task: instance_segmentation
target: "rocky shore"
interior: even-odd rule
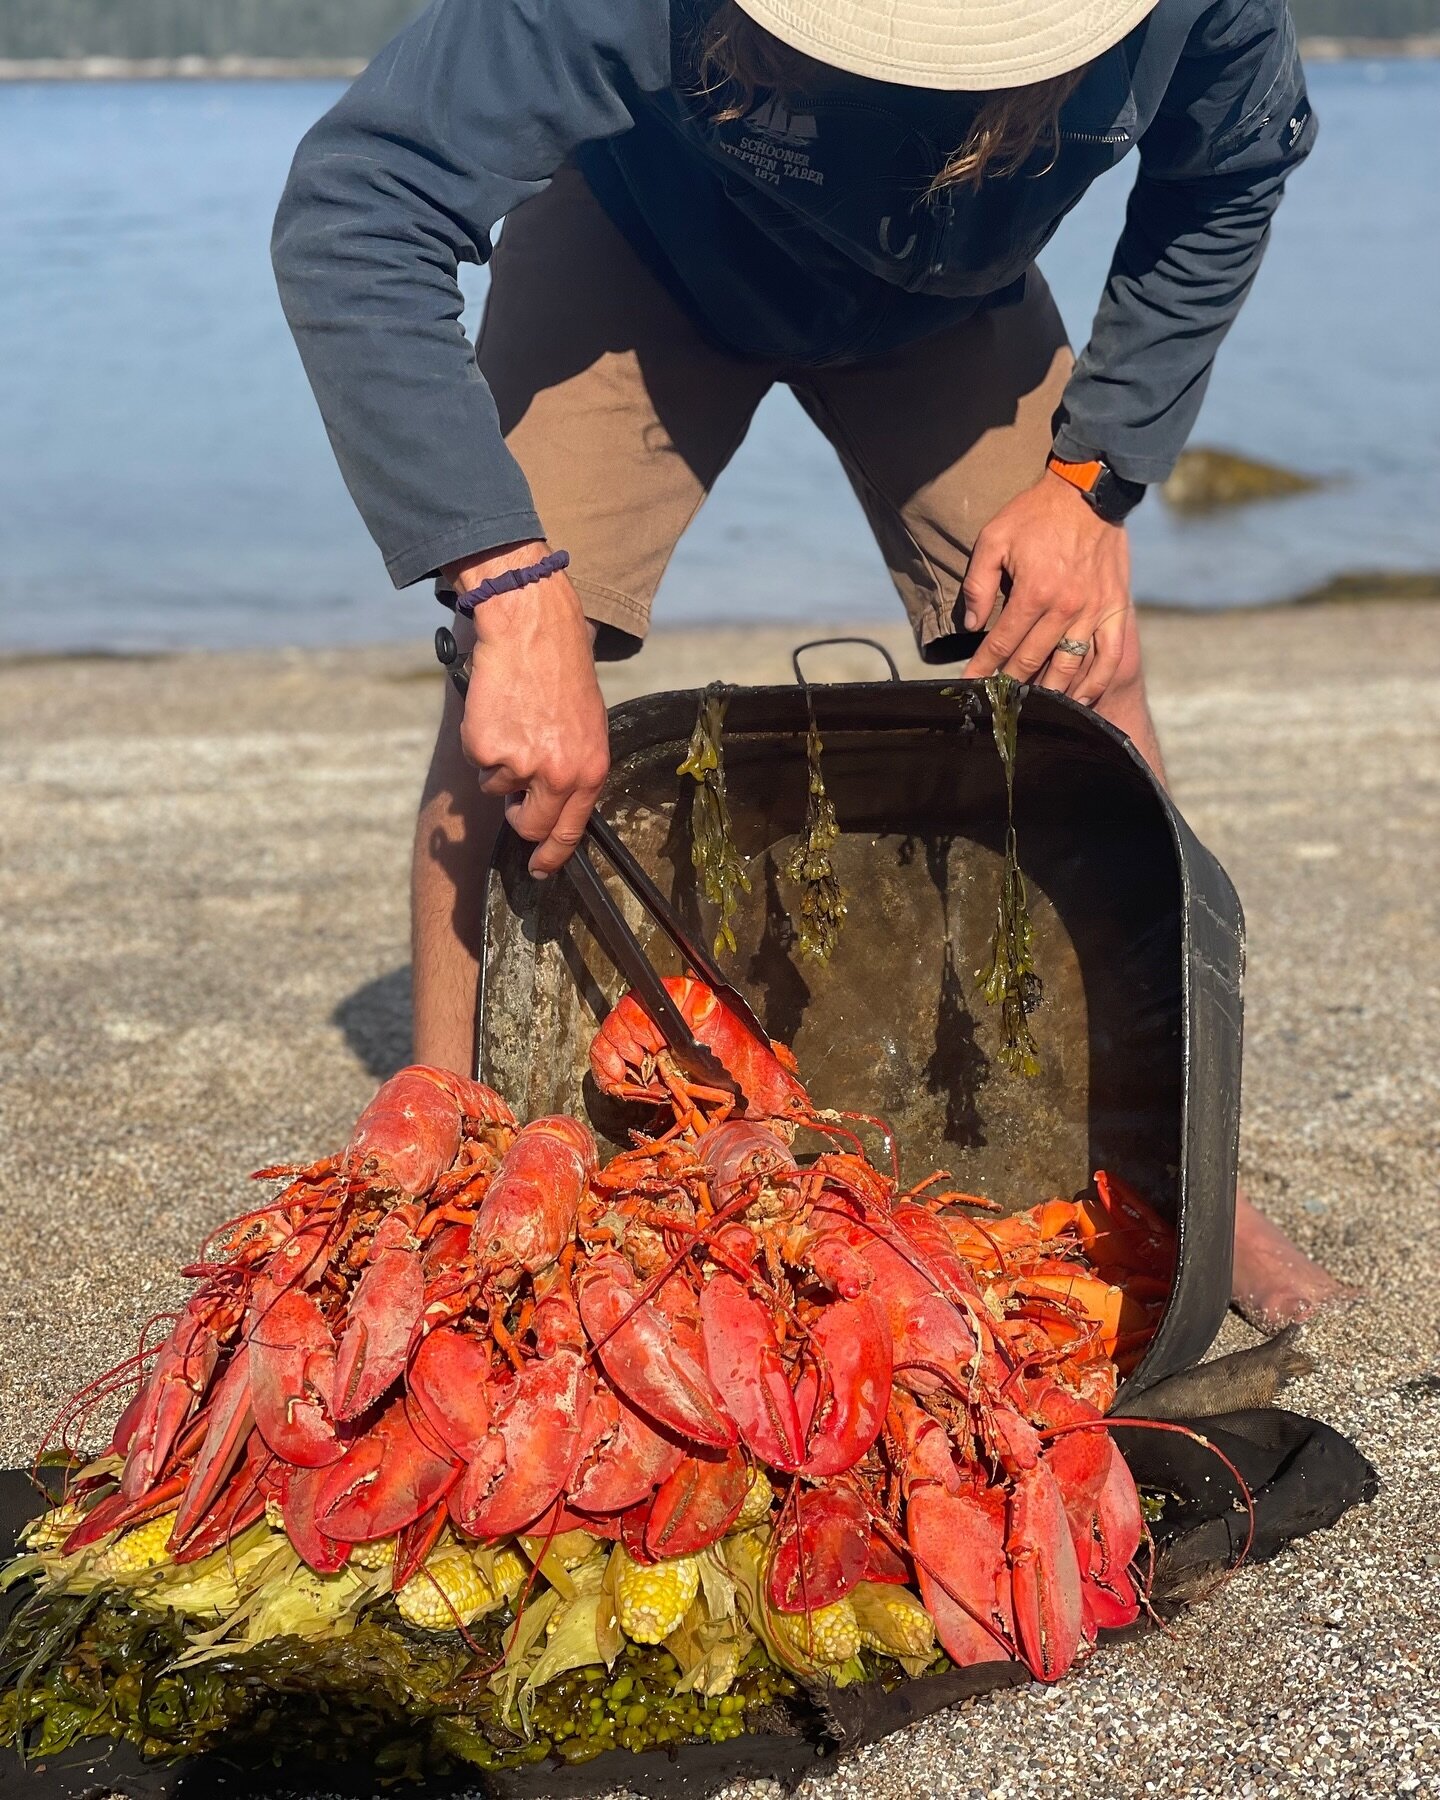
[[[1435,1648],[1440,1636],[1434,1521],[1440,1514],[1440,1233],[1440,642],[1433,606],[1377,600],[1366,605],[1145,619],[1154,703],[1181,807],[1236,879],[1250,922],[1243,1169],[1258,1203],[1367,1298],[1308,1332],[1318,1371],[1290,1389],[1286,1402],[1353,1435],[1381,1473],[1380,1499],[1266,1567],[1244,1572],[1170,1630],[1106,1649],[1057,1688],[1020,1688],[927,1722],[806,1789],[806,1800],[1214,1797],[1384,1797],[1440,1790]],[[408,1057],[406,879],[410,824],[443,679],[418,633],[415,646],[331,652],[0,660],[0,1464],[23,1462],[61,1398],[130,1349],[144,1320],[180,1297],[176,1268],[209,1228],[254,1197],[244,1173],[274,1158],[308,1158],[338,1143],[376,1081]],[[609,698],[711,679],[788,681],[790,647],[816,629],[659,632],[640,659],[605,670]],[[874,656],[853,646],[806,659],[813,679],[869,678]],[[922,672],[900,629],[876,627],[912,677]],[[1221,1342],[1251,1341],[1233,1320]],[[731,1800],[770,1793],[741,1783]]]

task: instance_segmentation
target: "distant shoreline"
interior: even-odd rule
[[[169,58],[128,58],[97,56],[0,60],[0,82],[70,81],[351,79],[365,67],[365,58],[274,58],[234,55],[216,57],[191,55]],[[1426,34],[1393,39],[1321,36],[1302,39],[1302,54],[1311,62],[1382,59],[1416,59],[1440,57],[1440,34]]]

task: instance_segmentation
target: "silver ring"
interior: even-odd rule
[[[1089,640],[1080,640],[1068,637],[1061,637],[1056,646],[1057,651],[1079,658],[1083,658],[1089,653],[1090,645]]]

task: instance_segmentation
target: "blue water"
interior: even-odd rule
[[[394,594],[343,490],[273,292],[267,254],[269,224],[294,142],[338,90],[326,83],[0,86],[0,647],[135,647],[356,641],[429,634],[435,610],[424,589]],[[1311,89],[1323,122],[1318,151],[1295,178],[1256,290],[1222,357],[1195,437],[1336,478],[1326,492],[1184,524],[1151,497],[1133,523],[1138,594],[1214,607],[1290,596],[1346,568],[1440,568],[1440,362],[1435,349],[1440,266],[1440,189],[1433,158],[1440,135],[1440,64],[1398,62],[1317,67]],[[723,618],[876,617],[895,601],[834,456],[786,393],[775,394],[676,557],[659,600],[659,617],[675,623]],[[1120,170],[1088,195],[1043,260],[1074,337],[1084,337],[1119,225],[1130,172]],[[468,272],[471,327],[486,277]]]

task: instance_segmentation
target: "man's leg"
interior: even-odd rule
[[[412,860],[411,919],[414,1060],[469,1074],[473,1070],[475,1005],[483,934],[486,873],[503,820],[503,801],[481,794],[475,770],[463,756],[459,729],[463,709],[457,692],[447,679],[441,721],[421,799]]]
[[[651,600],[675,544],[739,442],[772,379],[772,371],[723,352],[707,340],[610,223],[579,175],[569,169],[507,220],[492,265],[492,284],[477,352],[509,445],[526,473],[550,543],[572,555],[569,574],[598,632],[597,655],[632,654],[646,633]],[[460,703],[449,684],[420,810],[412,863],[413,1046],[416,1059],[470,1073],[473,1065],[473,1019],[489,862],[502,819],[500,803],[484,797],[460,746]]]
[[[976,536],[1002,506],[1040,478],[1052,440],[1054,414],[1073,363],[1063,326],[1043,279],[1033,270],[1021,305],[985,313],[948,333],[857,367],[805,373],[793,382],[799,400],[834,443],[871,524],[927,660],[950,661],[967,652],[957,624],[962,584]],[[1349,1292],[1299,1250],[1237,1190],[1233,1300],[1248,1320],[1269,1329],[1306,1316]],[[1126,733],[1163,784],[1167,776],[1146,694],[1138,629],[1132,619],[1119,671],[1095,711]]]

